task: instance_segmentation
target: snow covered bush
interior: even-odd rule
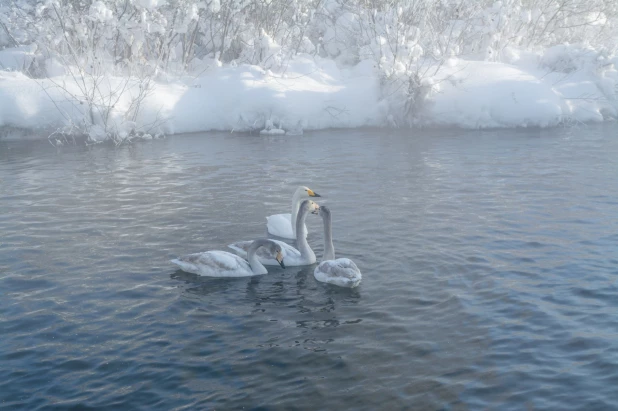
[[[273,65],[272,60],[284,61],[299,53],[315,53],[336,59],[338,63],[350,65],[371,57],[382,65],[406,64],[424,58],[440,60],[455,56],[496,61],[505,47],[545,48],[560,44],[587,41],[592,47],[616,50],[618,4],[610,0],[441,0],[173,0],[19,0],[0,5],[0,46],[7,47],[35,43],[42,52],[64,55],[74,52],[87,65],[92,64],[95,56],[110,63],[116,69],[132,64],[141,64],[154,69],[170,69],[170,62],[185,70],[193,59],[209,56],[227,62]]]

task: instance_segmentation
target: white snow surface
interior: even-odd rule
[[[36,60],[36,46],[32,45],[27,46],[22,46],[0,50],[0,70],[16,71],[27,70]]]
[[[548,83],[533,75],[525,72],[515,67],[500,63],[469,61],[462,61],[442,74],[447,78],[439,84],[437,93],[430,108],[429,122],[433,124],[457,126],[471,128],[534,126],[544,127],[557,125],[563,117],[570,114],[565,101]]]
[[[132,94],[137,94],[138,81],[134,81],[108,115],[121,134],[131,129],[164,134],[198,132],[214,130],[231,131],[250,131],[271,130],[275,133],[302,134],[302,130],[315,130],[331,128],[379,127],[400,126],[393,118],[402,118],[402,94],[385,93],[384,81],[373,62],[362,61],[354,66],[339,67],[334,61],[302,54],[277,72],[250,65],[212,65],[195,76],[178,77],[158,75],[134,122],[127,119]],[[418,114],[417,123],[427,126],[452,126],[468,128],[550,127],[566,120],[592,122],[618,117],[618,71],[610,61],[603,71],[588,69],[586,65],[564,68],[565,61],[555,56],[561,50],[549,50],[546,56],[511,53],[509,63],[452,59],[425,82],[431,90]],[[78,96],[79,90],[72,77],[56,70],[60,75],[48,78],[33,79],[17,71],[34,54],[30,48],[0,50],[0,60],[6,68],[0,71],[0,127],[30,130],[45,138],[53,131],[69,125],[83,123],[86,116],[85,105],[67,95],[63,88]],[[108,76],[99,83],[103,93],[116,88],[127,79]],[[105,18],[105,9],[92,6],[98,18]],[[98,133],[93,126],[92,139],[104,139],[104,133]],[[564,66],[555,68],[557,60]]]

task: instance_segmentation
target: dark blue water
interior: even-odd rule
[[[0,408],[7,409],[329,409],[501,409],[601,410],[618,408],[618,127],[608,125],[571,129],[473,132],[455,131],[330,131],[291,137],[266,137],[226,134],[179,136],[117,148],[107,146],[54,148],[46,143],[0,143]],[[316,282],[311,268],[273,268],[269,275],[236,279],[201,278],[178,271],[168,260],[184,253],[220,249],[230,242],[264,236],[266,215],[288,211],[292,191],[300,183],[321,193],[332,211],[336,254],[354,259],[364,274],[358,289],[342,289]],[[309,240],[319,258],[322,251],[321,219],[309,216]]]

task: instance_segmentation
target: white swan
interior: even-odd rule
[[[292,207],[291,214],[278,214],[267,217],[267,227],[270,234],[280,237],[290,239],[296,239],[297,237],[296,225],[291,223],[296,221],[297,215],[301,201],[306,197],[322,197],[308,187],[302,186],[296,189],[292,199]]]
[[[257,249],[264,249],[283,269],[285,266],[281,246],[271,240],[263,239],[253,241],[247,252],[248,258],[248,262],[236,255],[225,251],[208,251],[200,253],[189,254],[169,261],[179,266],[184,271],[204,276],[217,277],[243,277],[256,275],[267,274],[267,270],[259,261],[256,255]]]
[[[321,206],[310,200],[304,200],[300,206],[297,216],[296,224],[299,237],[297,241],[298,249],[278,240],[271,240],[280,246],[287,266],[296,266],[309,265],[316,262],[316,257],[306,240],[307,232],[305,222],[307,216],[309,212],[317,214]],[[243,258],[252,246],[253,241],[240,241],[227,246],[235,251]],[[269,254],[259,249],[256,254],[260,263],[267,265],[275,265],[279,263]]]
[[[332,238],[332,220],[330,210],[325,206],[321,206],[319,210],[319,215],[323,218],[324,228],[324,252],[323,261],[314,269],[314,276],[317,281],[328,283],[339,286],[352,288],[358,286],[362,279],[362,274],[356,265],[352,260],[345,258],[335,259],[335,253]]]

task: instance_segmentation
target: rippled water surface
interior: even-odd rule
[[[218,134],[179,136],[117,148],[107,146],[54,148],[46,143],[0,143],[0,407],[7,409],[241,409],[500,409],[618,410],[618,127],[608,125],[573,129],[474,132],[454,131],[411,132],[333,131],[277,137]],[[236,279],[202,278],[179,271],[167,260],[185,253],[224,248],[229,242],[265,236],[265,215],[288,211],[294,187],[300,184],[311,186],[332,209],[336,254],[353,259],[365,275],[357,289],[342,289],[316,282],[312,267],[273,268],[268,275]],[[319,258],[323,250],[320,218],[308,216],[309,240]]]

